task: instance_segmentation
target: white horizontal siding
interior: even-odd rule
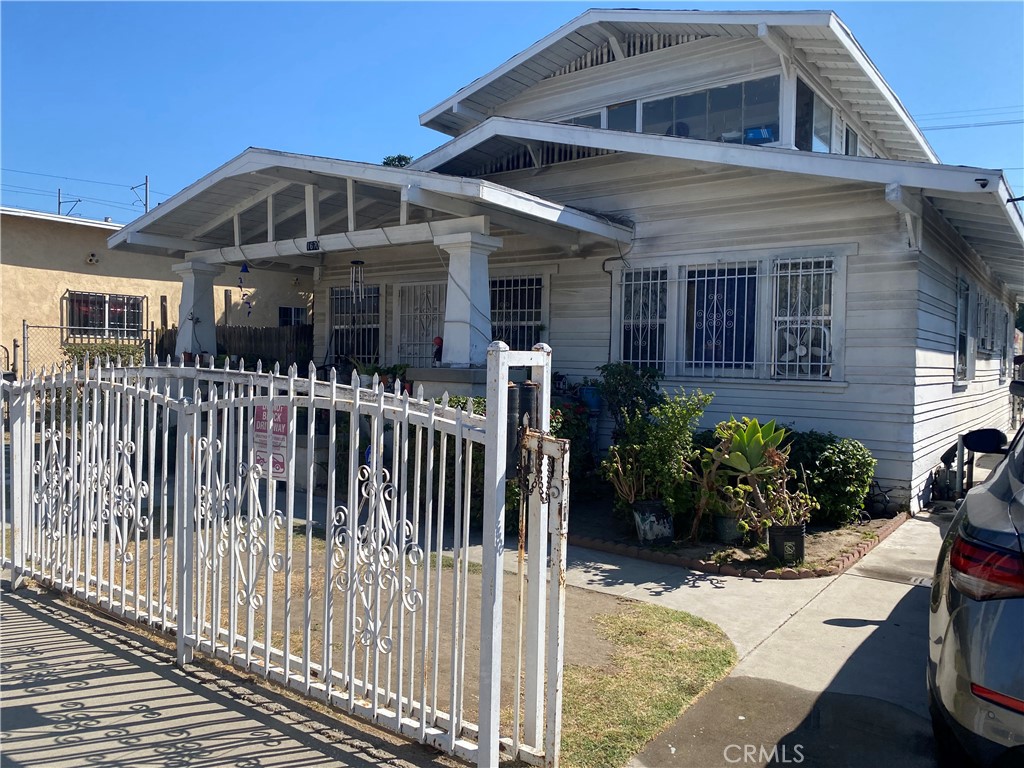
[[[939,463],[940,455],[957,442],[958,435],[974,429],[992,427],[1007,431],[1010,423],[1010,401],[1005,380],[999,379],[1000,361],[997,356],[978,352],[974,378],[965,384],[954,381],[957,310],[957,282],[960,275],[970,280],[975,294],[979,287],[1006,300],[1005,287],[995,281],[977,258],[946,224],[927,210],[918,278],[918,311],[914,379],[914,443],[911,481],[917,501],[926,501],[931,473]]]
[[[497,107],[495,113],[505,116],[542,120],[558,119],[594,111],[602,107],[628,100],[654,97],[695,90],[741,78],[750,79],[779,70],[779,58],[758,39],[706,38],[541,81],[511,100]]]

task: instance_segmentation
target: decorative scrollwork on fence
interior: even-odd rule
[[[392,520],[391,509],[395,494],[395,489],[386,470],[376,474],[369,466],[361,465],[358,473],[359,491],[359,512],[353,516],[344,505],[334,510],[334,531],[332,537],[332,563],[337,574],[333,580],[334,585],[345,594],[348,600],[359,601],[351,630],[359,643],[366,647],[374,646],[382,653],[389,654],[393,646],[389,618],[396,605],[408,612],[419,611],[425,599],[406,569],[420,565],[424,558],[423,550],[415,540],[412,522],[404,517]]]
[[[99,507],[98,513],[91,523],[91,529],[95,534],[101,526],[106,527],[113,542],[115,559],[130,564],[134,562],[134,555],[127,547],[128,537],[136,528],[149,529],[150,517],[142,512],[141,501],[149,497],[150,490],[147,481],[135,479],[132,463],[136,448],[135,441],[118,439],[114,446],[113,457],[90,468],[87,483],[88,487],[98,489]]]
[[[61,433],[55,429],[46,429],[43,436],[42,453],[43,458],[33,463],[33,473],[36,478],[36,489],[33,495],[33,500],[39,511],[39,526],[44,536],[55,541],[61,538],[70,518],[72,508],[71,501],[74,472],[72,467],[61,461],[60,450]]]
[[[234,596],[238,605],[247,605],[256,611],[264,605],[265,597],[259,590],[261,576],[265,575],[268,566],[273,573],[281,572],[284,567],[284,555],[275,549],[275,533],[284,527],[284,518],[281,512],[275,509],[268,514],[264,512],[260,500],[259,485],[263,475],[263,467],[257,464],[251,465],[241,463],[237,471],[245,488],[244,495],[248,503],[248,512],[244,512],[240,503],[237,507],[233,522],[235,540],[233,547],[238,568],[239,587]],[[232,536],[231,527],[223,526],[222,537]]]

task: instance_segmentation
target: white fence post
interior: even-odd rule
[[[545,670],[544,647],[547,594],[547,572],[549,508],[547,498],[537,491],[529,495],[527,582],[528,590],[526,624],[526,660],[524,733],[526,743],[535,748],[542,747],[544,728],[544,704]],[[551,394],[550,390],[551,360],[551,348],[546,344],[541,343],[534,346],[532,351],[543,355],[543,364],[531,366],[531,379],[539,385],[538,398],[538,423],[529,426],[545,434],[550,430]],[[551,468],[551,460],[538,451],[538,462],[545,472]]]
[[[498,341],[490,344],[487,351],[486,467],[485,471],[483,515],[483,571],[481,591],[481,614],[478,766],[497,766],[499,761],[499,737],[501,694],[503,554],[504,543],[506,447],[505,432],[507,420],[508,345]]]
[[[182,666],[192,661],[194,651],[187,638],[192,630],[194,554],[193,547],[193,517],[195,513],[195,440],[198,429],[198,411],[189,414],[190,407],[179,404],[175,411],[178,417],[177,456],[175,473],[178,489],[175,507],[175,542],[178,589],[176,612],[176,640],[177,662]],[[195,386],[195,393],[198,400],[199,387]]]
[[[10,403],[11,441],[10,462],[12,483],[11,488],[11,529],[12,549],[11,582],[12,589],[20,588],[24,580],[26,549],[27,538],[30,534],[30,524],[32,513],[31,475],[33,459],[33,427],[30,405],[33,392],[26,382],[11,388]]]

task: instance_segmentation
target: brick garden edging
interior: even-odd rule
[[[712,561],[695,559],[662,550],[655,550],[592,537],[569,534],[568,539],[569,544],[589,549],[617,554],[662,564],[673,565],[708,574],[756,579],[778,579],[789,580],[839,575],[856,563],[907,520],[911,516],[906,512],[901,512],[878,530],[877,538],[858,544],[853,551],[844,555],[836,565],[816,569],[802,568],[782,568],[762,572],[754,568],[743,570],[731,565],[720,565]]]

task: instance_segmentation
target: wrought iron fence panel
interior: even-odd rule
[[[1,386],[5,439],[12,447],[0,459],[9,496],[2,499],[4,556],[18,578],[29,577],[176,638],[179,662],[188,663],[196,651],[222,659],[393,730],[482,765],[493,765],[501,751],[534,763],[557,764],[568,481],[568,445],[542,432],[526,431],[522,444],[521,509],[504,511],[508,365],[530,365],[550,398],[550,349],[513,353],[498,341],[489,348],[488,413],[482,414],[418,396],[336,379],[275,370],[176,366],[122,367],[94,363],[45,371]],[[505,513],[520,532],[518,566],[504,560]]]

